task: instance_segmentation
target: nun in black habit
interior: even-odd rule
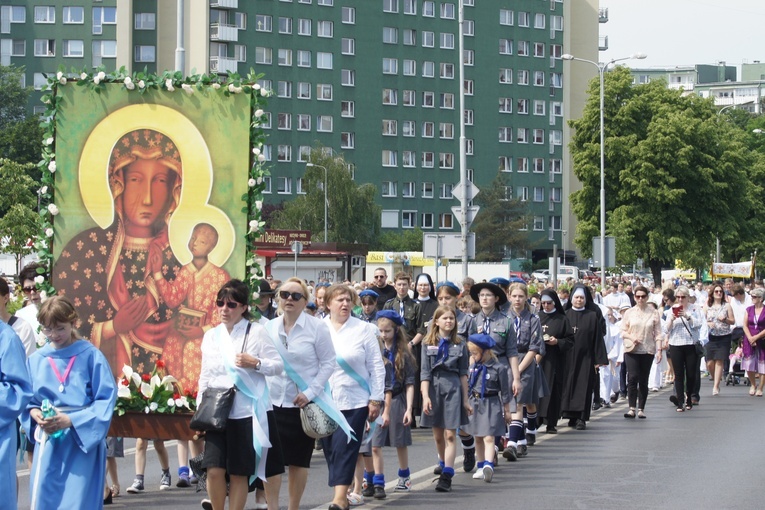
[[[593,301],[589,288],[577,282],[571,290],[570,299],[566,306],[566,315],[574,334],[573,347],[565,352],[565,360],[564,381],[561,402],[562,417],[569,419],[569,425],[577,430],[585,430],[590,414],[595,380],[599,377],[597,367],[609,365],[605,347],[604,336],[606,329],[605,321],[599,308]]]

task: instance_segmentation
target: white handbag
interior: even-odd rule
[[[302,427],[305,434],[314,439],[320,439],[333,434],[339,425],[326,414],[315,402],[311,402],[301,409],[300,414]]]

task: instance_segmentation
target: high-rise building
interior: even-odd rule
[[[566,147],[569,132],[565,119],[578,116],[585,100],[586,82],[595,73],[586,66],[571,68],[572,76],[564,78],[561,56],[566,53],[597,59],[599,10],[597,0],[497,0],[490,2],[464,1],[464,52],[459,53],[460,24],[459,1],[420,0],[218,0],[183,2],[183,51],[178,52],[178,2],[142,0],[121,1],[45,0],[41,1],[3,1],[1,10],[2,64],[25,65],[27,83],[38,88],[44,82],[43,73],[57,72],[59,65],[77,68],[100,66],[159,72],[174,68],[178,54],[187,72],[247,73],[251,68],[265,75],[260,83],[275,92],[269,100],[266,153],[272,173],[266,201],[277,203],[303,193],[302,178],[310,149],[318,144],[332,149],[351,165],[356,181],[377,184],[383,229],[421,228],[427,232],[459,232],[459,225],[450,208],[458,204],[451,191],[460,179],[460,115],[464,116],[467,177],[480,188],[488,187],[500,171],[507,177],[506,196],[528,203],[528,231],[534,259],[548,257],[554,244],[565,247],[562,231],[570,231],[569,246],[575,227],[566,196],[576,187]],[[465,91],[465,111],[460,111],[460,91]],[[464,82],[459,79],[460,57],[464,63]]]

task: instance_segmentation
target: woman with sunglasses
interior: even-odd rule
[[[709,331],[709,341],[705,348],[705,358],[707,362],[707,370],[712,374],[714,383],[713,390],[713,395],[719,395],[725,360],[729,360],[732,340],[731,334],[732,326],[736,324],[732,307],[726,300],[724,286],[718,282],[713,285],[703,309],[703,314],[706,320]]]
[[[662,334],[661,327],[661,319],[657,310],[648,304],[648,289],[641,285],[636,287],[633,294],[637,304],[624,312],[621,323],[622,337],[625,341],[631,340],[634,344],[633,350],[624,353],[624,361],[628,375],[627,387],[628,391],[629,411],[623,415],[631,420],[636,417],[642,419],[646,418],[644,410],[648,394],[648,381],[651,369],[653,363],[660,363],[662,358],[661,343]]]
[[[755,287],[750,294],[754,304],[746,309],[746,314],[743,328],[745,337],[742,343],[743,359],[741,364],[746,373],[751,385],[749,394],[762,397],[765,384],[765,344],[761,341],[765,334],[765,318],[763,300],[765,290]],[[759,374],[759,385],[755,387],[755,374]]]
[[[335,353],[329,329],[325,321],[303,312],[306,308],[310,294],[303,280],[294,277],[286,280],[278,291],[281,315],[266,324],[266,328],[284,363],[285,371],[267,378],[269,390],[281,444],[291,446],[283,450],[284,465],[288,467],[288,510],[298,510],[306,486],[315,440],[305,434],[301,425],[300,410],[312,401],[318,400],[334,406],[331,396],[324,393],[324,389],[335,368]],[[273,496],[269,493],[269,499],[278,503],[281,481],[281,475],[275,479]]]
[[[675,394],[670,396],[670,400],[676,407],[677,412],[693,409],[692,393],[699,373],[699,358],[695,347],[703,319],[697,308],[689,303],[689,291],[687,287],[681,286],[675,290],[674,295],[676,302],[665,314],[664,327],[669,347],[669,354],[674,371],[674,386]]]
[[[209,431],[204,435],[205,447],[202,465],[207,471],[207,488],[213,510],[223,510],[226,502],[228,481],[229,510],[242,510],[246,503],[249,486],[249,478],[253,475],[269,480],[267,498],[275,488],[274,477],[284,472],[281,449],[277,434],[269,434],[270,430],[276,428],[270,401],[267,396],[266,377],[280,374],[283,370],[283,362],[263,326],[250,321],[249,299],[250,293],[246,284],[239,280],[231,280],[222,286],[216,297],[216,305],[222,323],[205,333],[201,347],[202,361],[198,392],[200,405],[206,388],[237,388],[225,429],[221,431]],[[256,452],[256,445],[263,444],[255,439],[269,436],[272,447]],[[278,497],[269,498],[268,509],[278,509]]]

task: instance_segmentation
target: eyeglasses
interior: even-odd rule
[[[37,288],[33,286],[31,287],[24,287],[23,286],[22,291],[27,294],[34,292],[37,292]]]
[[[643,299],[647,297],[647,295],[645,294],[638,295],[636,294],[633,296],[637,299]]]
[[[287,291],[280,291],[279,293],[279,297],[284,300],[286,300],[291,297],[293,301],[299,301],[304,298],[303,294],[299,292],[293,292],[291,293]]]
[[[676,295],[676,298],[679,299],[688,299],[688,296],[682,295]]]
[[[241,305],[239,304],[241,303],[231,302],[227,302],[223,300],[216,300],[216,303],[217,307],[224,307],[224,306],[230,309],[234,309]]]

